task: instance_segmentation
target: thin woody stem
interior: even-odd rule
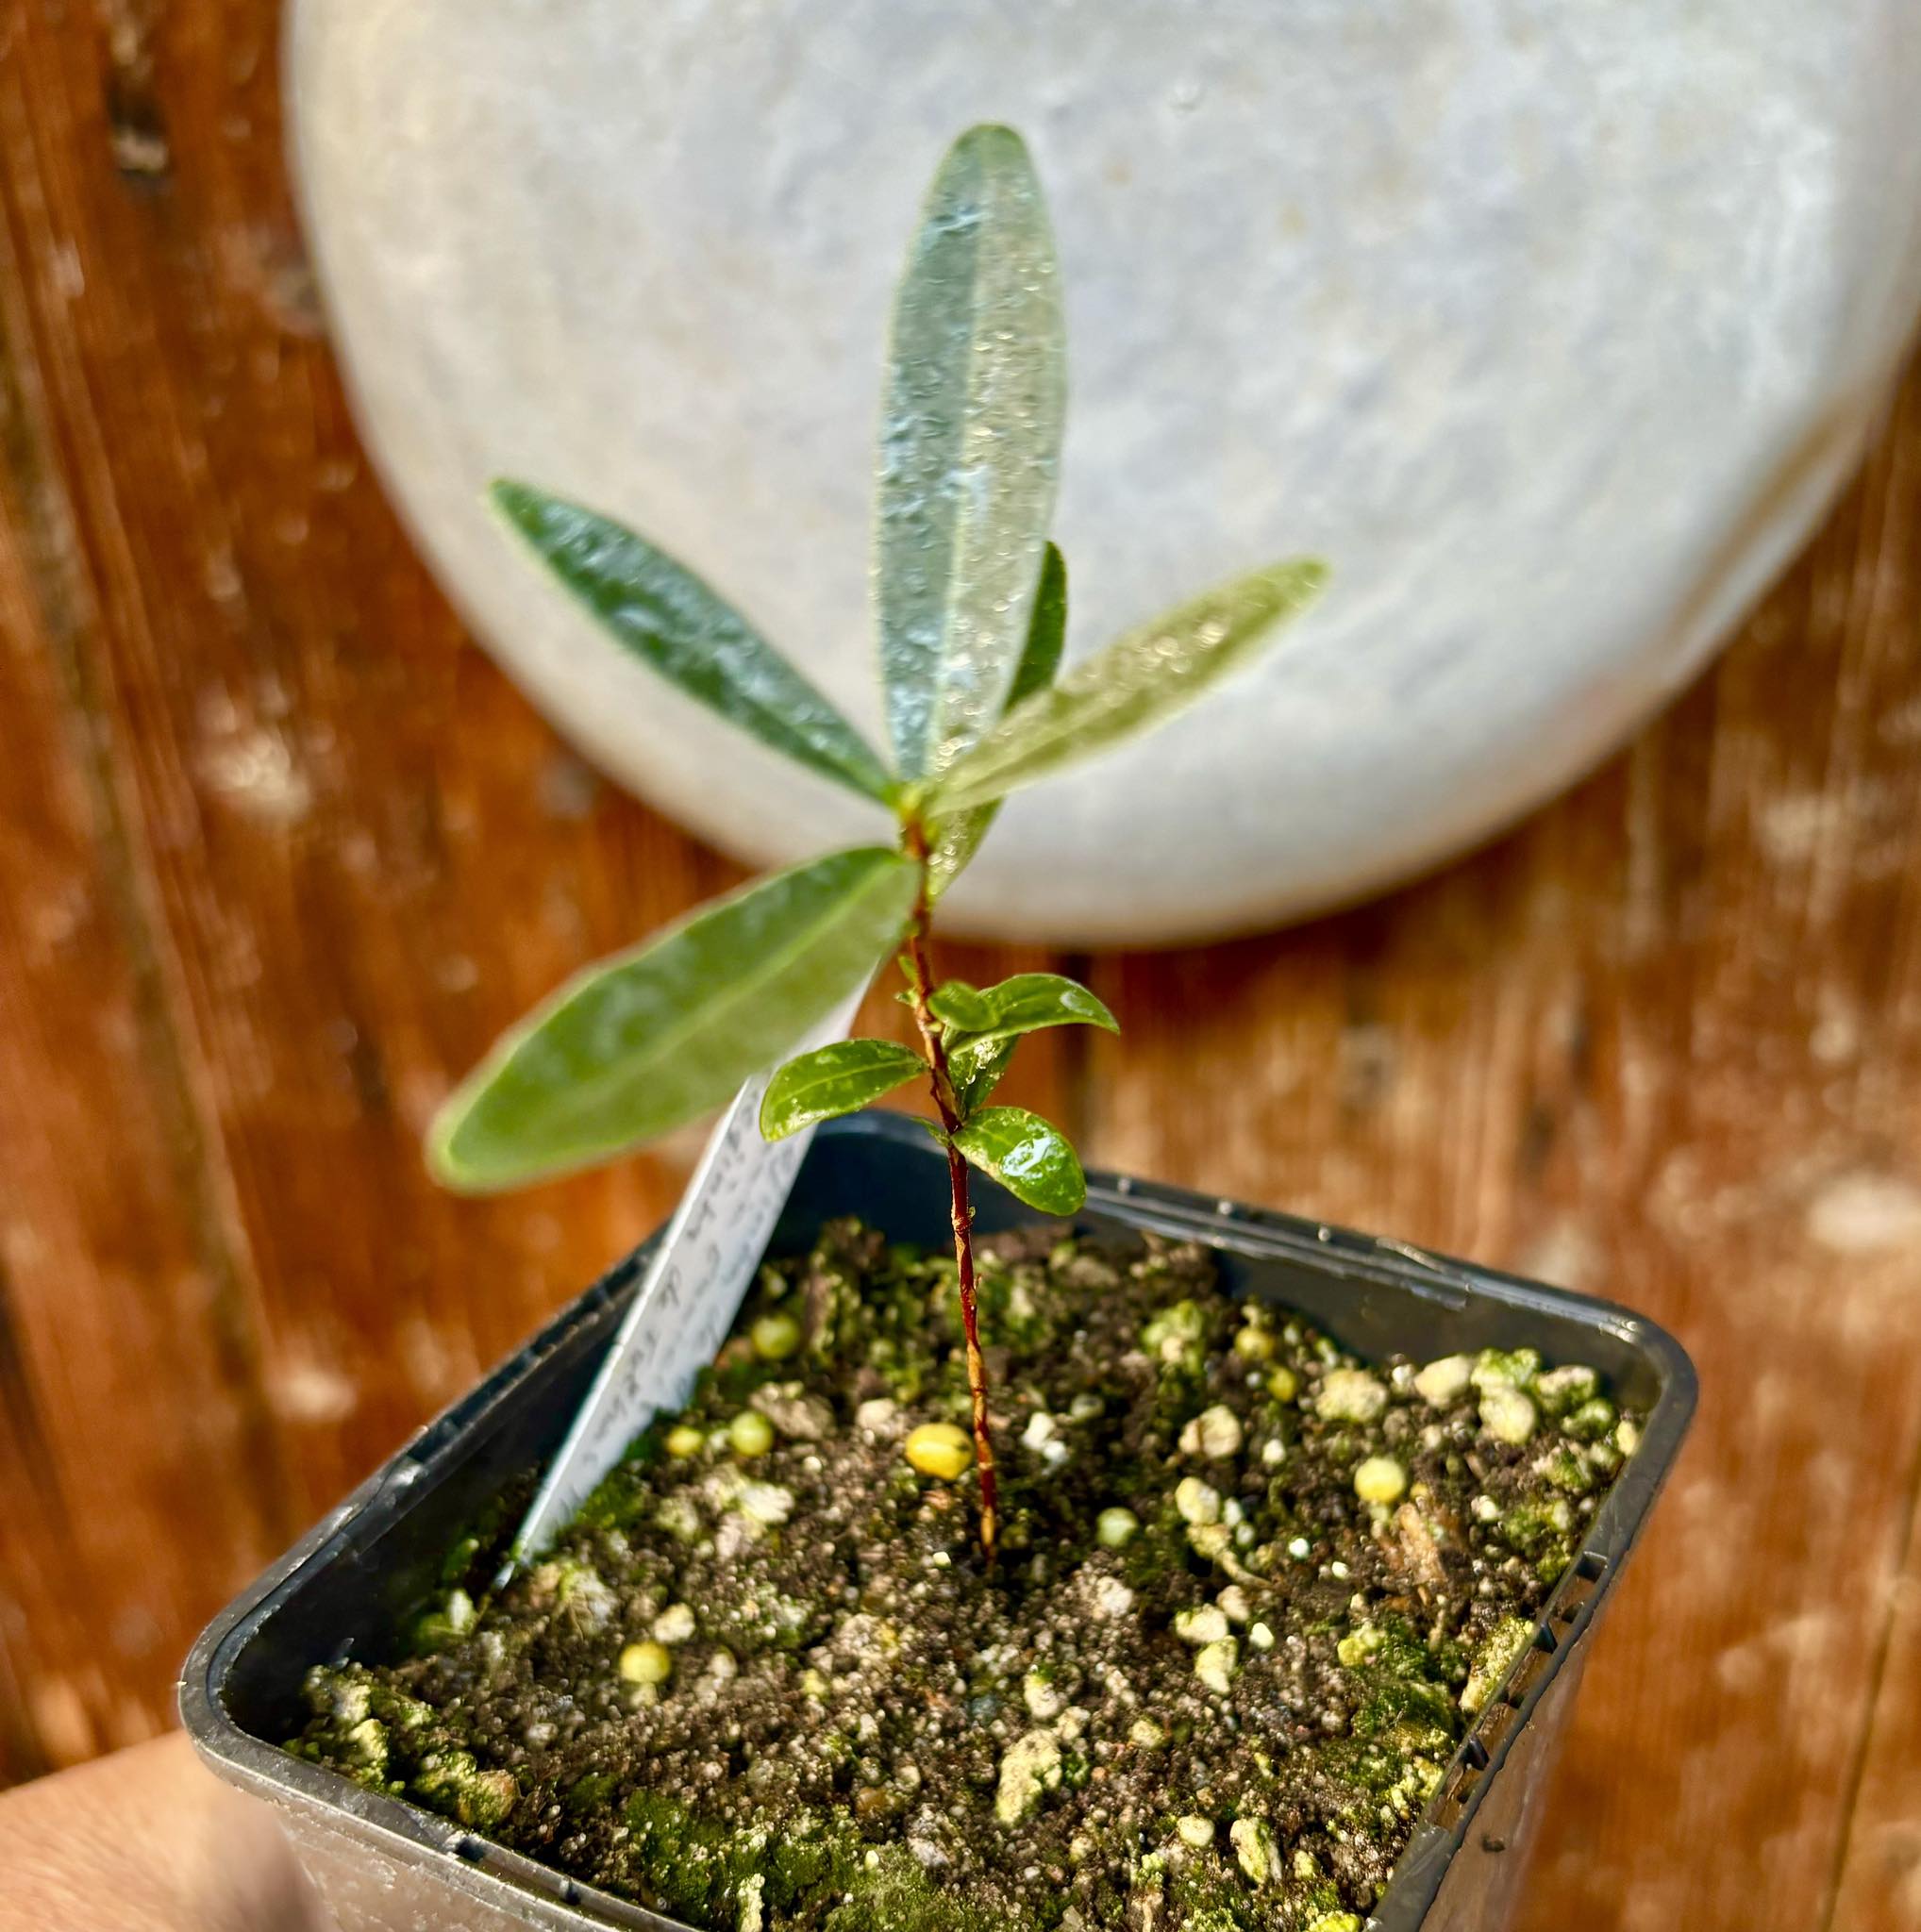
[[[931,905],[928,877],[928,851],[925,830],[916,821],[906,827],[905,849],[919,868],[919,886],[908,930],[909,978],[914,1016],[932,1072],[929,1085],[942,1125],[949,1170],[952,1224],[972,1406],[972,1424],[980,1496],[979,1532],[984,1554],[990,1562],[995,1557],[998,1521],[995,1460],[989,1418],[987,1372],[978,1339],[976,1279],[968,1169],[954,1141],[961,1124],[942,1033],[928,1004],[932,984],[928,955]]]

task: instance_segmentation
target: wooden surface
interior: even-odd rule
[[[410,555],[354,441],[287,199],[267,0],[0,0],[0,1780],[21,1778],[153,1733],[192,1632],[248,1574],[665,1209],[689,1148],[499,1204],[455,1203],[425,1183],[415,1144],[434,1102],[502,1023],[576,963],[659,923],[734,873],[586,773],[470,645]],[[1038,1056],[1021,1077],[1099,1161],[1359,1224],[1619,1296],[1675,1326],[1696,1355],[1706,1390],[1697,1437],[1599,1641],[1538,1876],[1528,1928],[1921,1928],[1921,382],[1910,381],[1863,481],[1713,673],[1606,770],[1493,849],[1388,902],[1295,933],[1197,953],[1083,961],[1128,1032]]]

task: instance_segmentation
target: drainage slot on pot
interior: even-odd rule
[[[1516,1705],[1501,1702],[1491,1707],[1476,1731],[1476,1742],[1491,1758],[1500,1754],[1520,1721],[1520,1712]]]
[[[1526,1653],[1512,1673],[1499,1703],[1517,1707],[1524,1706],[1544,1678],[1554,1667],[1553,1646],[1550,1639],[1545,1647],[1539,1643]]]
[[[1429,1813],[1430,1821],[1442,1829],[1451,1831],[1458,1827],[1490,1762],[1489,1755],[1477,1738],[1471,1738],[1463,1747],[1448,1782],[1437,1797]]]
[[[1548,1611],[1549,1624],[1564,1630],[1575,1623],[1581,1611],[1598,1593],[1608,1568],[1608,1558],[1593,1552],[1584,1552],[1564,1579]]]

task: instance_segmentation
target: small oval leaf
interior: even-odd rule
[[[1017,1043],[1011,1038],[979,1043],[964,1042],[948,1051],[948,1071],[960,1120],[967,1121],[989,1099],[1008,1067]]]
[[[773,1076],[760,1106],[760,1124],[763,1137],[774,1141],[825,1120],[858,1111],[910,1080],[929,1071],[924,1058],[905,1046],[880,1040],[858,1039],[831,1043],[790,1060]]]
[[[1044,1213],[1064,1215],[1077,1212],[1085,1202],[1085,1177],[1075,1150],[1057,1127],[1025,1108],[998,1106],[981,1110],[955,1135],[955,1143],[968,1162],[990,1175],[1024,1203]]]
[[[427,1153],[434,1172],[446,1184],[469,1191],[490,1191],[596,1163],[693,1120],[724,1103],[745,1078],[775,1061],[866,979],[899,937],[916,896],[917,868],[894,851],[877,847],[844,851],[773,875],[702,909],[635,950],[585,970],[507,1035],[443,1108],[431,1130]]]
[[[971,991],[966,1011],[978,1017],[970,1023],[956,1020],[971,1037],[970,1045],[1008,1039],[1040,1029],[1063,1024],[1089,1024],[1118,1034],[1120,1025],[1105,1004],[1085,986],[1057,974],[1036,973],[1014,975],[994,987]]]
[[[1127,635],[1024,703],[955,763],[927,803],[929,817],[977,809],[1165,722],[1256,656],[1277,625],[1308,607],[1327,580],[1324,565],[1307,560],[1286,563],[1216,587],[1178,609]]]
[[[930,904],[938,903],[947,889],[972,860],[1001,808],[999,801],[941,819],[933,824],[928,862],[928,889]]]
[[[928,1006],[934,1015],[949,1026],[967,1033],[982,1031],[993,1024],[995,1010],[977,989],[963,980],[951,979],[942,984],[929,997]]]
[[[892,799],[892,780],[874,751],[835,708],[738,613],[693,573],[633,532],[604,516],[519,482],[501,480],[490,491],[494,505],[559,580],[620,645],[682,691],[775,749],[831,779],[883,804]]]

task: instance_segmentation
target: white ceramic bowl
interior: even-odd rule
[[[925,181],[949,138],[984,117],[1021,126],[1047,182],[1065,272],[1074,393],[1058,529],[1072,568],[1076,654],[1217,576],[1301,550],[1333,562],[1333,591],[1262,667],[1150,743],[1016,803],[952,904],[974,928],[1056,941],[1157,942],[1259,925],[1364,894],[1474,842],[1588,769],[1695,670],[1803,538],[1851,466],[1921,304],[1921,9],[1907,0],[1701,0],[1682,10],[1521,0],[297,0],[289,43],[298,159],[320,272],[372,449],[428,555],[490,650],[588,755],[697,831],[754,860],[793,858],[861,831],[860,808],[736,738],[602,645],[494,527],[479,498],[489,475],[512,472],[622,515],[714,580],[860,720],[877,724],[865,593],[870,452],[888,295]]]

